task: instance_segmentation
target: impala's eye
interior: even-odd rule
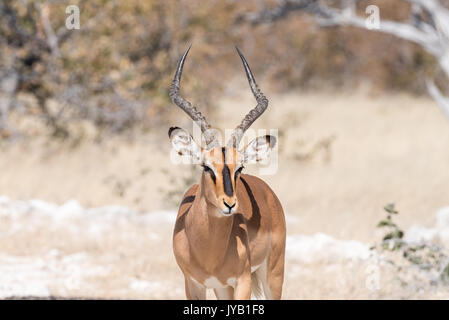
[[[205,165],[202,165],[203,168],[205,172],[213,172],[213,170],[209,167]]]
[[[235,179],[237,179],[237,178],[241,173],[244,168],[242,165],[240,168],[236,170],[235,175]]]
[[[204,170],[204,172],[210,174],[211,177],[214,183],[216,182],[216,178],[214,172],[211,168],[206,165],[203,164],[202,166]]]

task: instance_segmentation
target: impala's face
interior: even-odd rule
[[[207,122],[204,116],[188,101],[179,94],[182,72],[184,63],[191,46],[189,46],[179,61],[173,81],[169,91],[169,95],[172,101],[188,114],[191,119],[200,127],[207,144],[207,149],[203,149],[195,143],[188,132],[178,127],[171,127],[168,133],[173,146],[177,153],[182,156],[190,157],[194,163],[200,163],[204,169],[201,181],[200,195],[205,196],[208,202],[213,204],[224,215],[230,215],[236,212],[238,205],[238,200],[236,196],[236,182],[245,162],[252,161],[257,162],[266,158],[276,143],[276,138],[268,135],[259,137],[252,141],[240,151],[236,150],[245,132],[251,125],[268,107],[268,101],[258,87],[247,62],[240,50],[235,47],[242,61],[251,90],[258,104],[244,118],[240,124],[233,132],[228,143],[229,147],[215,147],[218,143],[218,138],[209,131],[211,127]]]
[[[205,193],[207,200],[216,206],[222,214],[229,215],[236,212],[238,207],[238,201],[236,195],[236,190],[237,180],[243,168],[243,163],[241,154],[234,148],[226,147],[217,147],[202,152],[202,164],[203,169],[202,182],[206,192]]]
[[[238,210],[238,200],[236,194],[237,181],[243,168],[243,164],[249,162],[257,162],[266,159],[269,155],[271,149],[276,145],[276,139],[272,136],[262,136],[257,138],[252,141],[240,151],[232,147],[216,147],[209,149],[203,149],[196,143],[188,132],[178,127],[174,127],[169,129],[169,136],[173,147],[179,155],[183,156],[190,157],[194,163],[199,163],[203,168],[203,172],[201,180],[201,190],[205,196],[207,201],[218,209],[218,212],[224,216],[228,216],[234,213]]]

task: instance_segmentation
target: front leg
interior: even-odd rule
[[[250,268],[247,269],[236,281],[236,283],[234,293],[234,299],[237,300],[250,300],[251,296],[251,277]]]
[[[245,223],[240,223],[237,230],[241,231],[236,234],[236,247],[240,264],[240,276],[236,280],[234,291],[234,300],[250,300],[251,296],[251,270],[250,255],[248,239],[247,234],[247,227]]]
[[[197,282],[193,280],[189,277],[185,275],[185,286],[186,296],[188,300],[206,300],[206,288]]]
[[[230,287],[224,287],[222,288],[215,288],[214,291],[216,296],[218,300],[232,300],[234,296],[234,288]]]

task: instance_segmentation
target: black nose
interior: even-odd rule
[[[229,209],[229,211],[233,208],[235,207],[236,203],[235,201],[234,204],[231,206],[228,204],[223,200],[224,205]]]

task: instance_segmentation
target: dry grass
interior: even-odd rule
[[[395,95],[377,97],[361,92],[348,94],[292,94],[270,96],[271,107],[257,123],[256,128],[280,128],[279,169],[277,175],[264,177],[278,194],[286,212],[294,218],[288,226],[289,234],[312,234],[322,232],[339,239],[353,239],[371,244],[380,238],[374,225],[384,216],[382,205],[394,201],[401,212],[397,220],[405,230],[413,224],[430,225],[436,210],[449,204],[449,124],[433,101],[423,98]],[[37,199],[58,203],[77,198],[86,207],[121,205],[143,212],[174,208],[167,196],[171,191],[182,191],[184,182],[192,173],[185,167],[174,167],[169,160],[170,145],[164,128],[152,134],[140,137],[131,143],[117,137],[99,144],[85,142],[73,149],[37,139],[32,142],[2,146],[0,193],[14,199]],[[183,280],[173,257],[171,247],[171,225],[143,224],[137,220],[115,225],[100,237],[80,236],[81,231],[70,233],[67,226],[58,230],[43,220],[41,227],[32,227],[13,234],[8,233],[13,222],[4,217],[0,224],[0,252],[5,255],[43,257],[56,248],[56,257],[85,252],[89,254],[89,265],[107,268],[85,280],[86,285],[70,291],[62,285],[53,288],[52,294],[63,296],[118,297],[125,298],[183,298]],[[365,288],[367,262],[317,260],[304,264],[290,258],[287,262],[284,298],[442,298],[443,293],[430,288],[416,292],[393,284],[389,266],[382,266],[381,290],[373,292]],[[223,99],[217,121],[209,120],[218,126],[232,128],[254,103],[249,93],[245,91]],[[175,124],[188,124],[181,111],[177,111]],[[144,282],[131,284],[137,279],[153,282],[153,288]],[[87,226],[80,222],[73,228],[80,230]],[[248,168],[248,172],[258,173],[256,168]]]

